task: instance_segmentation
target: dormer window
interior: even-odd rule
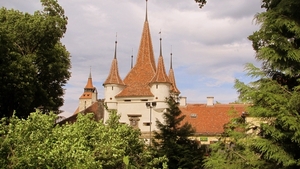
[[[193,118],[197,118],[197,114],[193,113],[189,115],[191,116],[189,117]]]

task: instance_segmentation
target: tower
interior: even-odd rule
[[[164,60],[162,54],[162,38],[160,38],[160,52],[159,56],[158,61],[156,72],[154,76],[151,80],[150,82],[151,92],[153,93],[155,101],[158,102],[156,108],[157,111],[162,111],[168,106],[165,102],[167,97],[168,98],[170,95],[170,91],[171,83],[166,73],[164,64]]]
[[[90,106],[98,100],[97,97],[97,90],[93,85],[92,81],[91,70],[89,76],[89,77],[83,93],[79,99],[79,105],[78,110],[75,111],[78,112],[82,112],[80,111],[84,110]]]
[[[172,83],[166,73],[162,51],[162,42],[160,38],[160,51],[157,65],[155,64],[155,60],[152,43],[147,12],[147,0],[146,1],[146,13],[142,33],[135,64],[131,66],[131,68],[123,81],[119,77],[117,61],[115,56],[108,77],[103,85],[105,89],[105,103],[109,109],[113,109],[117,110],[117,113],[121,115],[120,122],[128,124],[135,128],[139,128],[144,135],[150,134],[153,130],[156,130],[155,119],[163,121],[162,113],[168,106],[165,101],[168,96],[169,98]],[[109,111],[105,110],[104,117],[105,122],[109,117]]]
[[[104,95],[104,100],[109,110],[110,109],[117,109],[117,102],[115,96],[123,90],[125,86],[124,82],[122,80],[119,75],[117,57],[116,58],[117,48],[117,41],[115,41],[115,47],[114,58],[113,58],[109,74],[106,80],[103,84],[104,88],[105,88]]]

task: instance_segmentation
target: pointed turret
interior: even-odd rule
[[[171,93],[176,94],[174,95],[179,95],[180,93],[180,92],[177,87],[176,84],[175,78],[174,71],[172,67],[172,51],[170,54],[170,65],[169,76],[168,76],[170,81],[172,85],[171,86]]]
[[[91,69],[90,71],[86,86],[85,86],[83,94],[80,96],[79,101],[79,106],[77,110],[76,109],[75,114],[81,111],[86,109],[86,108],[90,106],[97,101],[97,90],[93,85],[92,80]]]
[[[89,93],[93,93],[96,89],[93,85],[92,81],[91,70],[90,71],[89,76],[87,82],[87,83],[84,89],[84,93],[81,95],[80,99],[85,98],[85,99],[88,98],[92,98],[92,95]]]
[[[118,94],[124,89],[125,85],[121,78],[120,77],[118,69],[117,56],[117,41],[115,41],[115,46],[114,57],[111,66],[110,72],[106,80],[103,84],[103,85],[105,88],[104,95],[105,99],[104,99],[108,109],[116,109],[116,101],[115,96]]]
[[[118,66],[116,54],[117,46],[117,41],[115,41],[115,47],[114,58],[112,62],[110,72],[106,80],[103,85],[112,84],[125,85],[123,81],[122,80],[119,75]]]
[[[90,72],[89,77],[87,83],[85,87],[85,89],[93,89],[94,87],[92,82],[91,69]]]
[[[162,38],[160,38],[160,52],[158,60],[157,69],[155,76],[154,76],[149,84],[150,88],[151,86],[151,91],[154,95],[155,100],[157,103],[156,107],[156,111],[163,112],[168,106],[165,101],[170,95],[171,82],[170,81],[166,73],[165,67],[164,64],[164,60],[162,54]]]
[[[127,75],[124,80],[126,87],[121,93],[116,96],[119,97],[140,97],[140,96],[144,97],[149,97],[153,96],[153,95],[150,90],[149,83],[154,76],[156,71],[156,69],[153,49],[150,32],[147,13],[147,0],[146,3],[146,16],[142,33],[140,44],[138,51],[137,59],[135,65],[130,71]]]
[[[164,62],[162,54],[162,38],[160,38],[160,55],[158,59],[158,61],[157,70],[155,75],[151,81],[151,83],[171,83],[166,73],[165,69]]]

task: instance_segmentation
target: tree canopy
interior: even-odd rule
[[[300,119],[300,93],[299,95],[300,70],[300,1],[296,0],[262,0],[262,6],[266,11],[258,14],[254,17],[261,28],[249,36],[256,54],[256,59],[262,62],[261,68],[256,67],[252,64],[247,64],[246,68],[248,75],[255,78],[255,81],[247,84],[237,80],[235,86],[240,94],[239,99],[250,104],[248,111],[249,117],[239,123],[236,121],[230,122],[230,129],[226,133],[227,141],[220,142],[213,151],[211,158],[207,159],[205,164],[211,168],[216,167],[222,160],[223,164],[227,164],[229,168],[300,168],[300,127],[299,123]],[[217,165],[216,161],[220,161]]]
[[[119,123],[120,116],[115,112],[111,112],[110,117],[106,124],[92,120],[92,114],[83,115],[79,114],[77,117],[77,121],[71,124],[55,125],[54,122],[57,116],[51,113],[49,115],[41,114],[41,112],[36,112],[30,114],[26,120],[18,118],[15,116],[9,119],[1,119],[0,124],[0,168],[125,168],[125,166],[133,168],[152,168],[155,163],[164,163],[167,159],[163,157],[156,158],[150,157],[151,153],[144,148],[144,143],[139,137],[141,132],[127,125]]]
[[[201,8],[205,5],[207,1],[205,0],[195,0],[196,4],[197,2],[199,6],[199,8]]]
[[[50,110],[57,111],[63,104],[63,97],[64,91],[63,87],[70,76],[70,55],[63,44],[60,41],[67,29],[67,18],[64,14],[63,8],[58,4],[56,0],[40,0],[43,7],[43,11],[36,11],[32,14],[26,13],[12,9],[0,8],[0,98],[0,117],[11,117],[14,110],[16,111],[16,116],[23,117],[27,117],[36,107],[42,107],[45,112]]]

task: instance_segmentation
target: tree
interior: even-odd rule
[[[256,59],[262,62],[262,67],[258,68],[251,64],[247,64],[246,68],[248,75],[257,79],[247,85],[237,79],[235,86],[240,94],[239,99],[252,105],[247,110],[250,117],[255,118],[257,125],[245,122],[246,130],[256,131],[248,133],[238,139],[233,134],[229,135],[230,140],[237,140],[233,143],[239,147],[233,150],[242,156],[231,159],[231,163],[237,164],[244,160],[244,169],[246,163],[248,168],[300,168],[300,127],[299,123],[300,119],[300,95],[299,91],[300,69],[300,1],[296,0],[263,0],[262,7],[267,10],[255,16],[257,22],[262,27],[257,31],[248,37],[252,41],[253,47],[256,52]],[[221,157],[229,156],[229,153],[225,151]]]
[[[202,168],[202,162],[203,152],[198,142],[194,140],[188,138],[193,135],[195,131],[189,123],[180,124],[185,117],[185,115],[181,115],[181,111],[178,106],[178,102],[172,97],[169,97],[167,100],[169,107],[163,115],[165,121],[163,123],[156,119],[156,124],[159,131],[154,131],[154,136],[155,140],[153,140],[154,149],[156,149],[159,156],[163,156],[165,155],[168,159],[168,168]]]
[[[196,4],[197,2],[199,6],[199,8],[201,8],[205,5],[207,1],[205,0],[195,0]]]
[[[56,0],[40,0],[44,8],[42,11],[37,11],[33,14],[25,13],[11,9],[9,10],[3,7],[0,10],[0,99],[0,117],[11,117],[14,110],[16,110],[16,116],[23,117],[27,117],[36,107],[42,107],[45,113],[50,110],[57,111],[63,103],[63,97],[64,92],[63,87],[70,76],[70,55],[63,44],[60,41],[66,31],[67,18],[64,14],[63,8],[58,4]]]
[[[153,168],[159,164],[163,164],[163,168],[167,168],[165,157],[161,157],[153,158],[151,150],[145,148],[145,144],[140,138],[140,131],[135,129],[128,125],[119,123],[120,116],[114,111],[112,111],[108,120],[105,124],[101,120],[100,122],[94,121],[93,114],[88,114],[84,115],[80,114],[77,117],[77,121],[71,124],[55,125],[54,122],[58,115],[51,113],[47,115],[40,112],[35,112],[30,114],[27,119],[21,119],[15,116],[8,119],[3,117],[0,121],[0,168],[105,168],[143,168],[148,169]]]
[[[123,164],[123,157],[127,156],[132,161],[131,165],[135,165],[134,159],[138,159],[143,152],[143,143],[139,138],[140,132],[127,125],[124,125],[118,122],[119,118],[115,111],[111,115],[110,122],[116,122],[106,124],[92,120],[92,114],[83,115],[79,114],[77,121],[71,124],[58,125],[54,125],[54,121],[57,116],[53,114],[47,115],[37,112],[31,114],[26,120],[18,118],[14,116],[8,120],[10,124],[6,124],[8,119],[2,119],[0,126],[1,131],[0,134],[0,166],[4,168],[122,168]]]
[[[249,145],[254,143],[253,141],[251,144],[251,139],[256,136],[256,132],[249,133],[249,129],[253,131],[253,126],[248,124],[246,121],[246,114],[242,114],[242,116],[233,118],[230,122],[224,125],[224,132],[220,137],[217,143],[210,145],[210,150],[209,155],[204,161],[204,165],[206,169],[212,169],[216,168],[223,169],[232,169],[241,168],[245,169],[262,168],[266,168],[268,167],[261,162],[260,158],[256,153],[252,151]]]

